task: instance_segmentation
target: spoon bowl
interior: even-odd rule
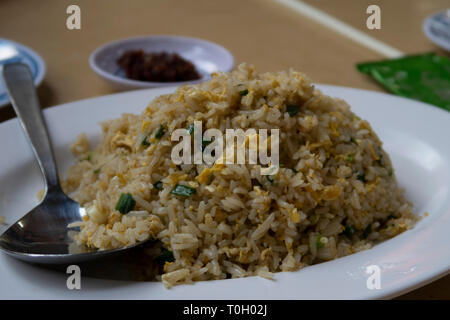
[[[92,251],[79,247],[69,234],[71,230],[67,227],[71,222],[81,221],[86,214],[84,209],[76,202],[64,194],[60,185],[55,161],[47,130],[38,101],[28,66],[21,63],[9,63],[2,66],[2,75],[14,108],[40,166],[46,186],[45,196],[40,204],[11,226],[0,236],[0,249],[13,257],[29,262],[45,264],[56,264],[80,262],[95,259],[107,255],[118,253],[144,243],[145,241],[127,247],[110,250]]]
[[[48,264],[59,264],[81,262],[90,260],[114,253],[118,253],[135,246],[112,250],[92,251],[86,251],[86,248],[79,247],[70,236],[70,231],[67,226],[71,223],[76,221],[80,221],[85,213],[84,209],[79,204],[68,197],[60,189],[57,193],[53,190],[46,196],[42,202],[4,232],[0,238],[0,246],[3,251],[16,258],[33,263]]]

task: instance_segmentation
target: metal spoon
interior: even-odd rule
[[[80,221],[85,214],[84,209],[79,204],[68,197],[62,190],[59,182],[57,169],[47,130],[35,90],[31,73],[27,65],[21,63],[3,64],[2,75],[13,106],[38,162],[45,180],[46,190],[45,196],[41,203],[4,232],[0,238],[0,249],[11,256],[28,262],[50,264],[72,263],[94,259],[114,253],[118,253],[141,244],[144,242],[118,249],[78,253],[71,253],[74,243],[68,234],[68,224],[76,221]]]

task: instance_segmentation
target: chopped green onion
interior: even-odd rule
[[[134,199],[130,193],[122,193],[120,196],[115,208],[118,211],[123,214],[125,214],[133,210],[135,206],[136,203]]]
[[[99,174],[100,172],[100,168],[96,169],[92,172],[95,174]]]
[[[348,237],[350,237],[355,234],[356,230],[354,226],[352,225],[348,226],[346,226],[344,230],[341,234],[343,234],[347,236]]]
[[[354,158],[353,159],[353,155],[348,155],[347,158],[348,163],[349,162],[353,162]]]
[[[171,194],[187,197],[188,197],[196,193],[196,190],[197,189],[182,185],[176,185],[172,191],[171,190]]]
[[[195,125],[193,124],[191,124],[187,129],[188,133],[191,134],[194,132]]]
[[[279,168],[280,167],[276,165],[272,165],[269,167],[264,169],[267,169],[267,175],[272,175],[272,176],[276,174]]]
[[[163,265],[167,262],[174,262],[175,260],[174,256],[172,251],[166,249],[162,249],[161,253],[156,259],[157,263],[161,265]]]
[[[388,175],[391,176],[392,176],[393,172],[394,171],[390,168],[388,171]]]
[[[160,125],[160,126],[156,132],[155,134],[155,138],[158,139],[159,139],[164,135],[165,131],[163,125]]]
[[[160,181],[159,181],[154,184],[152,185],[158,190],[162,190],[163,188],[163,183]]]
[[[368,236],[371,232],[371,224],[370,224],[364,229],[363,234],[363,238],[367,238]]]
[[[361,181],[365,183],[366,182],[367,182],[365,175],[365,174],[364,172],[360,172],[357,176],[356,178]]]
[[[291,168],[291,169],[296,175],[298,172],[298,170],[294,169],[296,168]]]
[[[89,163],[92,159],[92,151],[89,151],[87,154],[86,158],[81,159],[81,161],[89,161]]]
[[[274,183],[274,176],[272,175],[266,175],[266,179],[272,184]]]
[[[251,182],[252,180],[252,185],[256,185],[255,184],[259,186],[261,188],[263,188],[263,186],[259,181],[258,179],[252,179]]]
[[[291,116],[289,117],[293,117],[299,112],[300,108],[299,106],[295,105],[287,105],[286,108],[286,112]]]
[[[144,146],[149,146],[152,144],[148,141],[148,137],[146,137],[142,140],[141,145]]]
[[[324,246],[324,243],[321,241],[322,237],[320,234],[316,237],[316,244],[317,248],[320,248]]]
[[[346,144],[353,144],[351,143],[357,144],[356,140],[352,137],[351,137],[349,141],[343,142]]]
[[[246,89],[241,91],[238,93],[242,96],[245,96],[249,93],[248,89]]]
[[[213,141],[211,140],[202,140],[202,151],[204,151],[206,147],[207,146]]]

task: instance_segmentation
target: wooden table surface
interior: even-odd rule
[[[131,36],[161,34],[172,34],[198,37],[219,43],[229,49],[234,55],[237,63],[244,62],[253,63],[260,71],[274,71],[291,67],[308,74],[317,82],[380,91],[384,91],[369,78],[355,70],[355,63],[385,58],[379,54],[290,9],[274,0],[134,0],[130,1],[118,0],[39,0],[1,0],[0,5],[0,36],[25,44],[38,52],[47,63],[47,72],[44,81],[37,90],[43,107],[48,107],[71,101],[109,94],[114,92],[106,83],[97,77],[89,67],[88,58],[92,51],[100,45],[110,41]],[[447,8],[448,0],[423,1],[419,0],[306,0],[305,2],[406,53],[415,53],[435,51],[445,55],[426,38],[421,30],[423,19],[429,14]],[[450,275],[400,297],[407,299],[450,299]],[[67,30],[66,25],[66,7],[72,3],[81,7],[81,30]],[[381,30],[367,30],[366,25],[366,9],[369,4],[378,4],[381,9]],[[0,122],[14,117],[12,107],[0,108]]]

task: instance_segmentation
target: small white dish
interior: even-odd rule
[[[256,277],[200,282],[190,285],[180,285],[168,290],[159,282],[138,282],[100,279],[88,276],[88,271],[82,268],[81,290],[68,290],[66,284],[68,274],[38,267],[14,259],[4,254],[0,254],[0,299],[222,299],[367,299],[392,298],[426,284],[450,272],[450,232],[450,150],[448,140],[450,136],[450,113],[418,101],[381,93],[342,87],[318,85],[325,94],[345,99],[357,115],[368,120],[383,142],[386,150],[391,156],[399,184],[406,189],[406,196],[414,205],[414,211],[422,216],[425,211],[430,213],[411,229],[368,250],[335,260],[307,267],[295,272],[276,273],[273,281]],[[137,114],[143,111],[152,98],[175,91],[174,87],[133,91],[69,103],[44,110],[44,114],[53,143],[60,172],[64,175],[67,169],[74,162],[69,146],[80,132],[85,132],[92,143],[100,142],[101,128],[97,122],[118,117],[124,112]],[[38,203],[37,192],[44,187],[42,177],[31,150],[21,130],[17,119],[12,119],[0,124],[0,137],[7,137],[0,140],[0,214],[6,218],[6,225],[0,224],[0,233]],[[380,289],[367,286],[370,275],[367,271],[369,266],[379,266]],[[95,270],[100,275],[113,266],[109,264]]]
[[[428,39],[438,46],[450,52],[450,7],[449,9],[433,14],[426,18],[423,24],[423,30]]]
[[[21,62],[29,66],[33,77],[36,88],[42,81],[46,72],[46,67],[45,63],[41,57],[36,52],[29,48],[23,45],[13,41],[4,38],[0,38],[0,60],[2,60],[2,57],[12,54],[9,51],[11,50],[9,46],[3,46],[4,44],[12,46],[15,50],[14,54],[17,54],[17,58],[14,58],[14,62]],[[0,76],[0,108],[1,108],[9,104],[10,100],[3,81]],[[3,52],[3,50],[7,51],[9,52]]]
[[[223,47],[217,44],[204,40],[195,38],[176,36],[144,36],[140,37],[128,38],[108,43],[96,49],[91,55],[89,59],[90,66],[98,75],[109,83],[115,88],[120,90],[125,89],[133,89],[159,87],[163,87],[196,83],[204,81],[210,78],[211,73],[219,71],[226,72],[231,71],[234,65],[234,59],[231,53]],[[155,52],[161,52],[176,53],[193,64],[202,77],[201,79],[192,81],[176,82],[155,82],[139,81],[126,78],[124,71],[117,65],[117,60],[121,57],[123,53],[130,50],[142,50],[146,53]]]

